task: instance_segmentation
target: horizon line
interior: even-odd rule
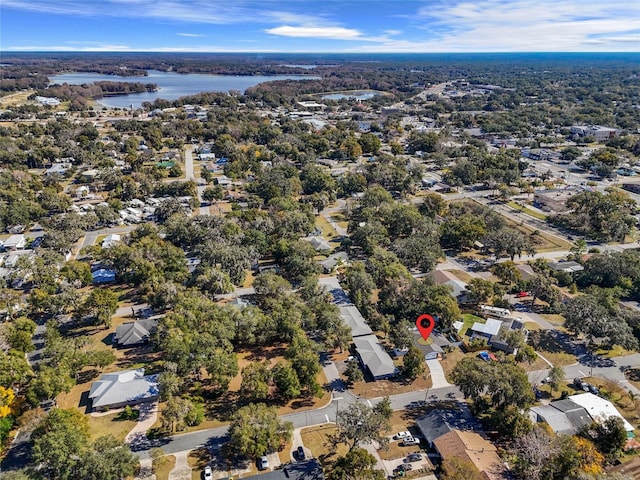
[[[402,51],[377,52],[321,51],[279,51],[269,50],[255,51],[249,50],[245,51],[225,50],[200,51],[192,50],[74,50],[4,50],[0,49],[0,54],[25,54],[23,53],[62,54],[109,53],[128,54],[134,54],[138,53],[153,54],[257,54],[294,54],[315,55],[319,54],[348,55],[383,55],[406,54],[417,55],[432,54],[436,55],[445,54],[534,54],[538,53],[551,54],[640,54],[640,50],[636,51],[619,50],[603,51],[582,51],[578,50],[556,51],[537,50],[533,51],[449,51],[428,52]]]

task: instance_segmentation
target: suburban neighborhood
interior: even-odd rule
[[[85,60],[56,60],[52,71],[17,53],[5,68],[26,87],[1,82],[0,239],[0,399],[1,471],[13,479],[235,479],[255,476],[261,480],[311,479],[577,479],[638,478],[640,407],[640,124],[637,64],[597,63],[587,76],[584,64],[536,60],[527,76],[512,74],[518,63],[465,63],[445,73],[437,63],[393,60],[389,70],[348,60],[313,64],[313,77],[263,82],[244,91],[206,92],[173,100],[159,98],[126,108],[104,106],[86,84],[35,83],[26,70],[49,76],[93,71]],[[199,72],[200,63],[158,55],[144,71],[172,64]],[[135,68],[143,60],[100,57],[102,67]],[[271,62],[230,60],[233,68],[267,69]],[[426,328],[418,321],[426,315],[434,322]]]

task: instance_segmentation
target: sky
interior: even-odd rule
[[[297,0],[0,0],[0,51],[97,51],[282,52],[372,53],[405,52],[636,52],[640,51],[640,0]]]

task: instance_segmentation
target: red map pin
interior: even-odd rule
[[[432,316],[427,314],[422,314],[424,315],[419,316],[416,321],[416,325],[421,335],[425,341],[428,339],[435,325],[435,321]]]

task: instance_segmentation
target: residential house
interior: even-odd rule
[[[156,330],[158,323],[158,319],[143,319],[130,322],[126,322],[117,327],[113,339],[113,345],[120,347],[129,347],[142,344],[148,342],[153,332]]]
[[[589,392],[570,396],[567,399],[584,408],[591,418],[595,421],[599,423],[606,421],[610,417],[622,418],[626,432],[632,432],[635,428],[621,415],[613,404],[609,401]]]
[[[26,238],[24,234],[14,234],[16,235],[11,235],[8,239],[4,241],[4,248],[7,250],[20,250],[25,248],[26,244]]]
[[[467,405],[458,401],[452,408],[437,408],[416,420],[416,425],[427,442],[429,447],[433,448],[434,441],[444,435],[454,430],[463,431],[480,431],[481,427],[478,421],[471,413]]]
[[[528,280],[536,276],[536,275],[533,269],[530,265],[524,264],[519,264],[515,266],[517,267],[516,268],[520,273],[522,280]]]
[[[462,300],[465,295],[467,284],[459,279],[452,273],[447,271],[441,270],[436,270],[433,275],[435,282],[439,285],[446,285],[451,287],[451,294],[454,298]]]
[[[94,410],[106,410],[123,407],[128,405],[131,406],[147,402],[151,402],[157,400],[159,396],[159,388],[157,379],[158,375],[144,375],[144,368],[103,374],[100,379],[92,384],[88,398],[92,400],[92,406]]]
[[[263,473],[257,475],[260,480],[324,480],[324,475],[322,467],[317,459],[313,458],[305,461],[301,461],[285,465],[283,468]]]
[[[78,179],[80,182],[87,183],[93,182],[101,172],[97,169],[89,169],[79,174]]]
[[[583,266],[577,262],[573,261],[561,261],[559,262],[549,262],[548,265],[552,270],[557,271],[562,271],[568,273],[573,273],[585,270]]]
[[[332,250],[332,248],[328,241],[318,237],[313,236],[311,237],[306,237],[305,240],[307,240],[313,247],[316,251],[327,251]]]
[[[346,326],[350,328],[352,337],[356,337],[368,335],[372,335],[373,332],[357,308],[352,305],[347,306],[340,306],[339,309],[341,318]]]
[[[101,244],[103,249],[111,248],[112,247],[121,242],[121,236],[118,234],[111,234],[109,235],[103,239],[102,244]]]
[[[510,354],[516,353],[516,350],[506,343],[503,339],[505,333],[511,331],[522,331],[526,338],[528,332],[524,327],[523,319],[505,319],[501,320],[489,318],[485,323],[475,322],[470,329],[472,333],[471,337],[476,338],[480,337],[486,339],[488,345],[498,350],[504,351]]]
[[[547,423],[550,428],[557,434],[563,434],[572,435],[578,432],[577,431],[576,427],[568,417],[566,413],[556,408],[552,404],[533,407],[529,410],[529,419],[534,423]]]
[[[116,278],[116,271],[102,268],[92,272],[92,282],[95,284],[100,284],[114,282]]]
[[[49,168],[45,172],[45,176],[51,176],[56,175],[65,176],[66,172],[72,167],[72,163],[55,163]]]
[[[397,375],[398,370],[390,356],[380,344],[376,336],[372,334],[352,338],[355,346],[356,353],[362,365],[369,373],[374,380],[379,380],[391,378]]]
[[[322,273],[328,274],[334,271],[336,267],[340,264],[344,264],[348,263],[349,257],[347,253],[343,251],[335,253],[331,255],[326,259],[319,262],[319,264],[324,272]]]
[[[507,470],[503,462],[498,455],[496,447],[477,433],[466,431],[454,430],[439,437],[433,442],[435,449],[444,461],[453,458],[465,460],[473,464],[483,478],[487,480],[500,480],[509,478]]]

